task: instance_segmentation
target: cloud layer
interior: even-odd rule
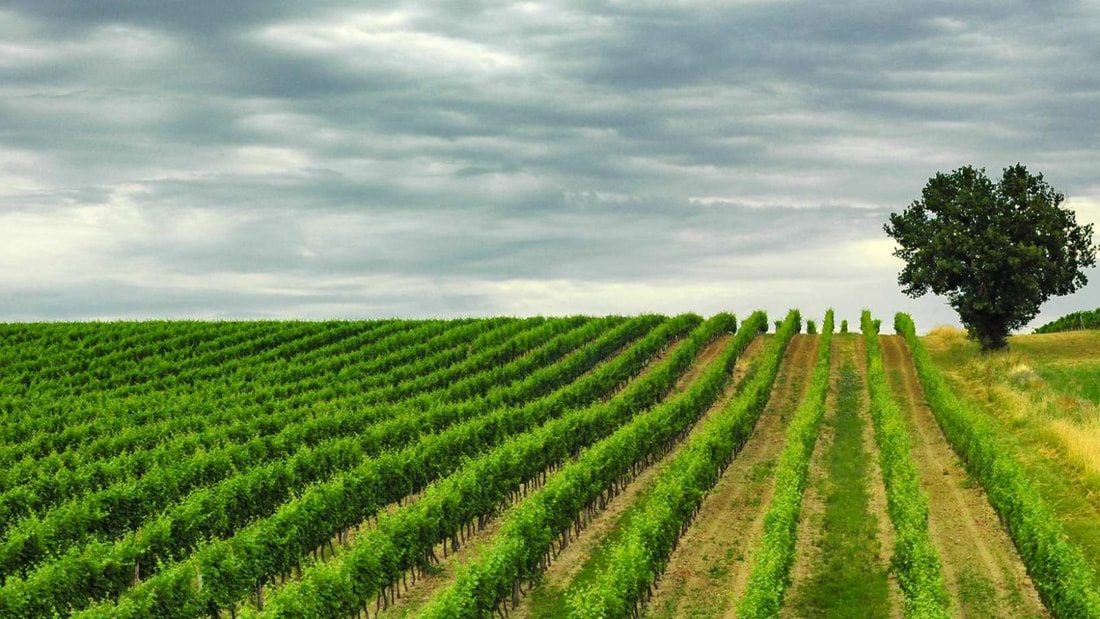
[[[972,163],[992,172],[1021,160],[1067,195],[1083,221],[1099,220],[1100,8],[1089,2],[874,3],[569,1],[537,3],[311,2],[276,6],[269,2],[72,2],[8,1],[0,20],[0,320],[141,317],[342,317],[747,310],[799,307],[812,316],[831,306],[853,319],[863,306],[886,316],[903,309],[927,325],[955,320],[940,300],[903,298],[893,281],[899,267],[880,228],[888,213],[906,207],[933,173]],[[1100,306],[1100,283],[1047,309]]]

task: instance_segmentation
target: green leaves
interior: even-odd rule
[[[913,202],[902,214],[892,213],[883,230],[900,244],[893,254],[907,262],[897,279],[906,294],[916,298],[929,292],[946,297],[972,335],[986,350],[1003,347],[1010,332],[1023,326],[1038,313],[1040,305],[1052,296],[1068,295],[1088,283],[1083,270],[1096,264],[1096,248],[1092,242],[1092,225],[1077,226],[1073,212],[1061,207],[1065,197],[1051,188],[1040,174],[1031,175],[1019,164],[1005,169],[1001,181],[994,186],[983,170],[967,166],[948,174],[937,173],[924,188],[921,199]]]
[[[517,583],[536,579],[544,556],[551,551],[556,536],[567,535],[577,518],[616,482],[629,477],[635,464],[653,456],[666,448],[704,412],[729,378],[734,361],[767,320],[762,313],[756,313],[744,324],[735,339],[689,388],[645,412],[636,414],[611,435],[584,452],[579,459],[554,474],[544,487],[508,513],[491,547],[476,561],[461,571],[454,586],[443,591],[421,615],[427,617],[473,617],[492,615],[499,601],[505,599]],[[693,337],[675,353],[691,363],[702,345],[721,332],[733,329],[732,317],[719,315],[706,324],[726,322],[728,328],[714,329],[705,337]],[[676,502],[676,509],[684,509],[684,502]],[[652,580],[652,572],[647,572],[646,584]],[[653,546],[642,544],[647,550]]]
[[[620,542],[612,551],[608,564],[595,583],[580,592],[570,601],[571,617],[629,617],[642,606],[655,578],[663,571],[684,528],[694,516],[705,494],[716,482],[721,471],[750,434],[757,418],[765,406],[787,344],[800,327],[800,314],[792,309],[780,326],[758,369],[738,395],[723,410],[719,411],[663,470],[639,511],[623,534]],[[757,312],[742,327],[752,330],[755,319],[767,324],[762,314]],[[832,332],[831,314],[824,327]],[[730,362],[722,370],[728,375]]]

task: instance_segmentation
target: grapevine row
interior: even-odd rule
[[[107,393],[96,393],[96,400],[84,405],[96,413],[84,424],[74,425],[70,423],[61,431],[43,432],[36,437],[26,437],[19,443],[6,445],[0,448],[0,464],[10,464],[18,460],[33,467],[37,458],[58,451],[63,459],[79,458],[81,451],[69,449],[95,438],[92,448],[95,453],[115,453],[120,450],[146,447],[160,436],[157,432],[162,424],[135,424],[134,413],[149,416],[141,407],[125,408],[129,399],[118,401],[108,399]],[[416,329],[411,333],[396,334],[354,353],[369,361],[361,368],[366,376],[377,381],[379,373],[408,361],[409,353],[404,345],[410,337],[426,336],[444,329],[440,325],[428,324],[425,329]],[[255,359],[242,356],[235,363],[200,365],[204,372],[213,372],[226,386],[225,390],[239,400],[242,384],[250,384],[237,375],[237,368],[247,368],[253,380],[257,380]],[[47,406],[37,406],[35,402],[29,402],[42,417],[54,417],[71,420],[72,407],[63,400]],[[211,411],[220,396],[211,389],[212,385],[204,382],[200,407]],[[469,323],[464,323],[450,330],[462,339],[452,346],[457,347],[477,330]],[[192,422],[197,428],[210,422],[207,415],[193,416]],[[270,385],[281,381],[282,377],[272,376],[258,382],[270,389]],[[201,376],[190,376],[185,379],[193,383],[203,381]],[[109,416],[99,407],[106,403],[112,405]],[[179,426],[185,420],[174,415],[171,421]],[[124,436],[116,436],[118,429],[132,429]],[[241,344],[252,349],[257,345],[253,340]],[[319,397],[321,393],[313,393],[311,400]],[[140,399],[136,402],[144,403],[146,399]],[[253,410],[262,411],[262,406]]]
[[[764,517],[764,533],[751,570],[746,590],[736,609],[741,619],[778,617],[785,593],[790,583],[790,571],[794,561],[798,527],[805,488],[808,482],[809,464],[816,444],[825,410],[826,393],[828,388],[834,313],[830,309],[826,315],[819,340],[817,358],[809,386],[787,429],[784,450],[780,456],[775,475],[775,490],[770,507]]]
[[[866,309],[861,317],[867,364],[867,380],[871,403],[871,413],[879,455],[879,462],[886,490],[887,508],[895,533],[894,553],[890,563],[905,597],[905,616],[923,618],[950,617],[949,599],[945,589],[938,555],[932,543],[928,527],[928,501],[921,489],[919,472],[912,457],[908,431],[901,410],[891,394],[881,351],[877,326]]]
[[[101,542],[73,548],[58,560],[29,575],[25,580],[10,581],[0,592],[0,601],[33,592],[39,606],[53,604],[60,594],[80,601],[101,596],[96,587],[119,591],[129,584],[119,566],[129,565],[131,572],[152,571],[160,557],[184,555],[197,542],[209,536],[226,536],[250,518],[270,511],[295,488],[311,480],[321,479],[335,471],[353,469],[361,464],[365,449],[377,454],[379,444],[393,439],[384,432],[366,432],[358,436],[327,442],[316,448],[305,448],[289,460],[256,467],[208,490],[192,494],[183,502],[136,530],[133,535],[113,544]],[[523,385],[537,391],[557,381],[567,381],[629,340],[635,338],[659,321],[643,318],[624,324],[582,351],[551,368],[531,376]],[[355,419],[360,411],[348,411],[338,417],[328,416],[315,420],[329,427],[356,427]],[[476,423],[463,424],[451,434],[462,439],[479,428]],[[474,404],[459,410],[466,412],[455,416],[456,420],[484,412]],[[292,444],[299,425],[287,427],[288,444]],[[400,419],[382,425],[391,429]],[[394,460],[395,454],[388,454],[383,460]],[[664,332],[676,332],[674,326]],[[488,432],[482,427],[480,436]],[[444,413],[444,408],[432,413]],[[543,382],[529,380],[537,377]]]
[[[287,455],[304,444],[311,444],[318,439],[300,432],[306,428],[289,423],[300,417],[300,411],[290,410],[254,419],[244,425],[244,431],[221,427],[210,428],[202,433],[223,438],[234,435],[255,436],[247,442],[214,447],[207,441],[207,449],[192,457],[171,449],[171,444],[114,458],[106,463],[98,460],[61,474],[45,467],[25,483],[0,494],[0,522],[14,523],[15,519],[55,506],[58,501],[82,495],[76,503],[56,510],[44,522],[31,521],[23,524],[24,533],[15,530],[0,548],[0,576],[9,571],[8,562],[2,558],[12,553],[2,550],[15,539],[31,534],[24,531],[39,530],[36,534],[60,544],[71,542],[77,529],[68,513],[99,512],[106,516],[95,528],[111,535],[133,526],[132,518],[142,518],[144,511],[157,510],[191,488],[212,483],[240,469]],[[567,321],[554,321],[518,337],[519,344],[529,350],[543,339],[569,326]],[[451,399],[449,395],[473,396],[486,382],[475,374],[457,383],[445,383],[443,401]],[[516,362],[514,366],[487,367],[483,373],[499,380],[520,375],[532,369],[526,362]],[[125,462],[141,461],[143,476],[141,482],[122,485],[102,484],[114,480],[131,480],[135,473],[133,467],[122,467],[118,460]],[[343,423],[342,432],[361,431],[364,423],[372,418],[358,413],[353,423]],[[149,454],[162,454],[158,464],[172,463],[172,468],[150,467]],[[46,531],[52,520],[59,523],[54,526],[68,531],[68,539]],[[374,410],[376,418],[397,416],[393,406]],[[339,418],[324,417],[309,424],[327,428]],[[511,350],[512,343],[485,352],[495,361],[504,361],[503,355],[494,354],[499,348]],[[89,477],[107,488],[88,487]],[[328,438],[338,434],[330,430],[319,435]],[[601,322],[593,321],[592,328],[602,328]],[[120,519],[121,515],[129,515],[131,521]],[[542,360],[538,354],[528,356]]]
[[[740,352],[766,323],[766,316],[759,312],[739,330],[739,335],[688,389],[648,412],[638,415],[608,438],[603,439],[548,479],[546,485],[508,513],[491,545],[478,560],[461,570],[454,585],[437,596],[421,616],[453,618],[489,616],[502,601],[511,598],[513,605],[523,584],[534,582],[548,563],[556,541],[560,539],[559,548],[568,542],[569,530],[579,528],[582,519],[606,499],[611,489],[636,474],[640,466],[651,462],[679,439],[724,390],[730,380],[732,367]]]
[[[448,539],[455,543],[459,531],[475,520],[482,524],[541,472],[557,466],[586,446],[608,434],[636,413],[634,409],[614,401],[553,420],[535,431],[521,436],[473,461],[428,491],[415,503],[393,514],[380,517],[378,526],[367,533],[339,563],[321,564],[305,571],[301,581],[278,590],[269,602],[273,616],[314,616],[327,612],[353,613],[381,594],[409,570],[426,568],[435,558],[433,546]],[[704,331],[676,352],[685,359],[701,346],[711,334]]]
[[[170,403],[191,409],[190,414],[182,415],[158,405],[149,412],[162,421],[144,424],[117,408],[127,402],[116,403],[109,411],[100,411],[100,419],[83,430],[87,433],[103,435],[83,448],[55,453],[44,459],[25,459],[4,473],[0,473],[0,489],[6,489],[31,476],[46,476],[52,479],[65,478],[67,472],[122,452],[149,449],[160,446],[165,435],[173,439],[213,428],[219,428],[219,436],[232,442],[273,433],[285,426],[287,419],[300,416],[296,409],[322,399],[327,408],[357,406],[353,400],[339,400],[322,390],[318,390],[307,398],[246,406],[232,405],[214,395],[205,394],[198,398],[171,398]],[[362,356],[371,357],[375,350],[384,353],[409,335],[426,334],[416,329],[398,341],[387,340],[361,350]],[[391,354],[380,354],[372,359],[371,366],[393,365]],[[273,383],[283,381],[283,376],[273,375],[260,382]],[[386,383],[387,374],[382,373],[370,379],[376,383]],[[365,389],[369,386],[361,380],[344,380]],[[113,430],[115,426],[122,428],[121,432]],[[232,422],[226,426],[223,421]]]
[[[666,322],[617,359],[565,389],[518,409],[503,409],[457,425],[441,433],[426,436],[417,444],[367,460],[362,464],[319,485],[313,485],[265,519],[256,521],[227,539],[205,545],[184,562],[163,571],[126,592],[118,604],[104,603],[88,611],[88,616],[186,616],[235,606],[237,600],[273,577],[299,567],[302,557],[348,527],[357,525],[381,507],[420,490],[428,483],[462,463],[463,459],[572,406],[601,397],[638,371],[652,354],[666,346],[668,339],[699,321],[698,317],[687,315]],[[68,573],[81,581],[81,565],[73,564]],[[129,583],[121,580],[111,589],[116,592],[126,588]],[[207,574],[203,585],[198,585],[197,575]]]
[[[993,507],[998,513],[1020,553],[1022,559],[1045,604],[1055,617],[1100,618],[1100,594],[1096,578],[1078,547],[1068,541],[1056,516],[1043,499],[1016,459],[1011,448],[997,437],[997,431],[954,394],[917,337],[912,319],[907,314],[899,313],[895,316],[895,330],[905,337],[921,383],[930,407],[949,442],[965,464],[968,472],[981,482]]]
[[[0,577],[17,567],[25,569],[54,550],[92,539],[116,536],[136,526],[148,515],[173,502],[195,487],[219,481],[240,470],[256,471],[245,474],[246,488],[267,488],[297,475],[299,483],[312,481],[304,472],[317,469],[302,466],[302,461],[324,460],[318,454],[318,449],[341,458],[330,465],[336,468],[348,468],[363,456],[374,454],[384,448],[399,446],[413,439],[424,429],[416,412],[400,416],[393,408],[386,411],[391,420],[365,432],[366,417],[356,413],[357,419],[337,425],[338,417],[328,416],[313,424],[326,432],[308,437],[298,431],[301,426],[291,426],[270,440],[260,439],[210,452],[203,452],[198,456],[155,471],[136,482],[115,485],[83,496],[50,512],[44,519],[29,518],[14,529],[0,547]],[[350,432],[360,432],[357,437],[343,441],[330,442],[307,452],[302,447],[312,446],[318,438],[333,439]],[[258,509],[281,499],[280,493],[264,492],[265,501],[249,500],[249,507]],[[272,467],[252,468],[281,458],[286,460]],[[240,479],[230,479],[236,488],[241,488]]]

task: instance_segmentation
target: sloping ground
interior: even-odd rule
[[[484,527],[478,529],[459,549],[445,554],[442,544],[438,545],[436,555],[443,558],[433,569],[432,573],[412,583],[398,599],[377,613],[376,617],[415,617],[437,592],[454,584],[459,566],[476,558],[491,543],[501,524],[499,515],[488,520]],[[646,477],[659,467],[659,462],[630,482],[626,489],[609,502],[605,512],[588,524],[558,556],[544,575],[544,581],[554,581],[561,572],[568,569],[582,555],[578,551],[595,538],[613,513],[620,512],[631,504],[640,487],[644,486]],[[689,369],[678,380],[673,393],[681,392],[697,379],[707,365],[714,360],[729,343],[733,336],[723,336],[706,346]],[[509,616],[516,617],[529,616],[527,610],[533,597],[538,598],[537,588],[534,593],[526,595],[522,606],[514,610]],[[515,501],[524,500],[525,493]],[[739,367],[744,359],[738,359]]]
[[[275,564],[301,557],[340,530],[340,521],[358,522],[414,482],[419,464],[451,464],[436,455],[446,449],[454,462],[527,427],[520,424],[495,436],[477,434],[525,402],[546,401],[573,388],[581,406],[612,391],[669,342],[663,335],[648,344],[645,353],[622,365],[607,356],[664,321],[648,319],[643,323],[584,318],[564,319],[297,324],[293,323],[212,325],[184,323],[30,327],[0,340],[0,358],[9,370],[0,380],[5,409],[0,428],[4,509],[25,514],[21,522],[0,516],[0,524],[16,534],[2,536],[5,550],[31,549],[41,556],[12,566],[0,592],[0,616],[64,616],[100,599],[88,616],[122,616],[114,601],[121,592],[135,616],[169,616],[175,599],[191,598],[191,608],[205,605],[216,590],[221,608],[232,609],[273,573],[281,581],[296,569]],[[584,373],[596,366],[615,369],[616,377]],[[59,546],[66,553],[55,558],[39,538]],[[690,318],[669,335],[685,332],[698,319]],[[25,344],[36,328],[42,336]],[[243,579],[225,574],[253,572]],[[171,565],[167,557],[189,558]]]
[[[862,338],[854,335],[834,336],[830,385],[822,429],[810,468],[810,481],[803,500],[792,580],[781,617],[831,616],[901,616],[902,599],[896,579],[887,573],[894,543],[892,527],[886,509],[887,502],[866,392],[866,360]]]
[[[969,477],[945,439],[927,405],[904,340],[899,336],[881,336],[885,365],[895,397],[909,419],[914,458],[921,473],[922,487],[929,497],[929,529],[942,563],[944,578],[956,617],[1042,617],[1049,616],[1028,576],[1021,560],[980,486]]]
[[[645,495],[666,463],[673,459],[687,441],[686,439],[659,461],[642,473],[593,520],[556,559],[545,572],[542,580],[510,615],[515,619],[563,616],[566,612],[565,598],[579,585],[583,585],[606,560],[609,546],[617,540],[619,532],[633,514],[639,498]],[[733,380],[729,389],[696,424],[695,429],[703,427],[708,417],[725,406],[735,393],[756,356],[764,347],[765,338],[758,337],[739,358],[733,372]],[[714,358],[706,350],[700,359]]]
[[[1011,349],[1014,354],[1018,354],[1045,380],[1046,385],[1072,398],[1083,398],[1091,401],[1093,405],[1100,405],[1100,331],[1094,330],[1040,335],[1014,335],[1011,341]],[[1070,401],[1071,406],[1079,403]]]
[[[798,335],[791,340],[767,406],[749,440],[727,469],[703,503],[701,510],[677,546],[648,606],[647,617],[719,617],[732,607],[732,600],[743,592],[751,567],[751,555],[763,532],[763,518],[774,492],[773,469],[784,446],[786,425],[806,390],[814,364],[817,336]]]
[[[1100,423],[1097,406],[1074,396],[1072,380],[1079,369],[1100,362],[1100,332],[1090,331],[1011,337],[1009,352],[982,356],[963,333],[938,329],[922,340],[933,362],[948,380],[953,390],[970,405],[971,410],[995,428],[1001,440],[1005,441],[1043,499],[1061,523],[1067,541],[1080,548],[1096,582],[1100,585],[1100,477],[1096,473],[1100,450],[1095,445],[1100,439]],[[1072,376],[1061,374],[1066,367],[1075,369]],[[1100,383],[1095,372],[1090,385]]]

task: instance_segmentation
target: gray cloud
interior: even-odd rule
[[[785,297],[822,307],[860,298],[884,312],[908,308],[943,323],[939,302],[908,302],[895,291],[896,266],[880,228],[887,214],[911,202],[931,174],[971,163],[994,171],[1021,160],[1089,209],[1099,203],[1096,110],[1100,105],[1100,10],[1085,2],[776,3],[566,1],[543,3],[316,2],[276,6],[269,3],[15,1],[0,11],[0,235],[4,235],[1,319],[181,315],[214,316],[435,315],[541,311],[535,307],[603,311],[715,308],[714,301],[785,308]],[[1054,307],[1100,303],[1094,286]]]

